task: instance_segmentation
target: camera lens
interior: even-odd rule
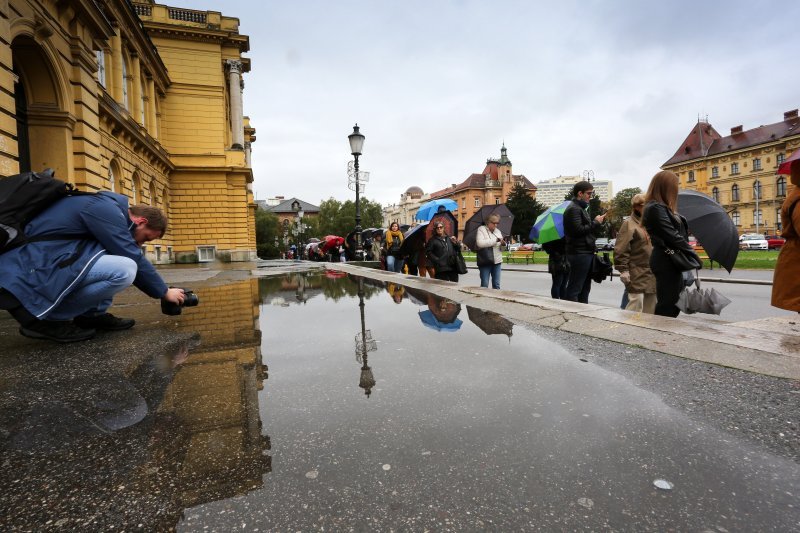
[[[197,306],[199,303],[199,299],[196,294],[191,291],[185,291],[185,297],[183,305],[188,307]]]

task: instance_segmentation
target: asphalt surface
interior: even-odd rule
[[[374,276],[394,282],[364,281],[364,307],[359,306],[358,285],[338,272],[303,276],[306,264],[279,262],[272,275],[258,280],[236,267],[161,269],[170,284],[194,288],[202,303],[177,317],[160,316],[157,305],[133,289],[119,297],[113,312],[138,319],[134,330],[104,334],[79,345],[58,346],[19,337],[12,320],[0,316],[0,526],[5,530],[365,530],[601,530],[791,531],[800,528],[800,433],[800,382],[696,360],[720,350],[749,355],[748,347],[690,339],[698,358],[671,356],[641,346],[673,337],[640,327],[641,340],[614,322],[597,322],[589,305],[584,315],[482,296],[451,285],[376,272]],[[421,285],[462,303],[454,320],[435,327],[425,324],[426,311],[440,309],[440,300],[418,289]],[[357,342],[365,330],[375,342],[366,362]],[[482,321],[470,306],[504,311],[513,321],[488,313]],[[588,335],[593,328],[620,332],[609,339]],[[684,342],[676,336],[663,350]]]

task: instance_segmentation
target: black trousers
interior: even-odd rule
[[[654,247],[650,259],[650,267],[656,279],[657,289],[657,301],[655,309],[655,315],[677,317],[680,311],[676,305],[680,294],[684,286],[684,282],[682,272],[678,270],[673,266],[672,262],[662,249]]]
[[[436,279],[455,282],[458,282],[458,272],[453,270],[450,271],[440,272],[437,270],[434,277]]]

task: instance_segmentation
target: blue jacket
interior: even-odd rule
[[[83,279],[100,256],[107,254],[129,257],[137,263],[138,269],[134,285],[153,298],[161,298],[169,288],[152,265],[145,257],[133,237],[134,224],[128,216],[128,200],[125,196],[109,192],[101,192],[95,195],[68,197],[58,201],[39,215],[26,226],[26,237],[49,234],[76,235],[74,240],[52,240],[32,242],[0,255],[0,286],[13,294],[27,310],[38,318],[44,319]],[[59,266],[60,262],[72,257],[77,252],[77,260],[67,266]]]

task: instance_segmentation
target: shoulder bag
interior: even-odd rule
[[[689,254],[683,250],[677,249],[674,250],[666,247],[664,250],[667,255],[676,269],[682,272],[699,269],[702,268],[702,264],[696,254]]]

